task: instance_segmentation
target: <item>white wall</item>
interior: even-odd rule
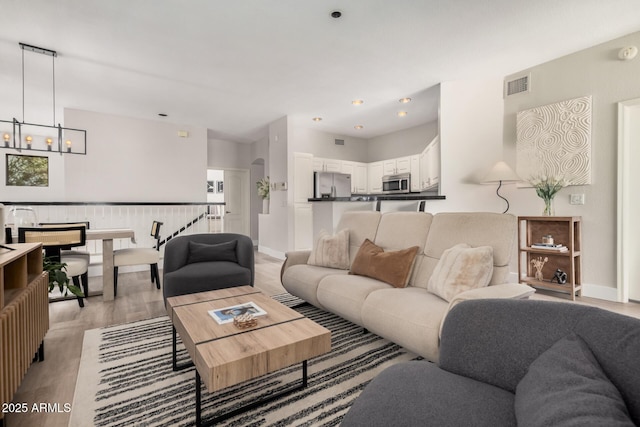
[[[317,157],[363,162],[367,162],[368,141],[364,139],[343,136],[301,127],[296,127],[290,126],[289,149],[292,152],[299,152],[310,153]],[[341,139],[345,141],[344,145],[335,145],[335,139]]]
[[[422,152],[438,133],[438,122],[434,121],[404,130],[372,138],[367,141],[367,158],[366,162],[374,162],[394,158],[418,154]]]
[[[251,156],[251,144],[238,143],[234,142],[217,139],[209,139],[207,142],[207,165],[209,168],[222,169],[249,169],[252,161]]]
[[[592,185],[565,188],[558,193],[555,200],[556,215],[569,215],[582,216],[583,226],[582,230],[583,244],[582,250],[583,294],[598,297],[615,299],[616,293],[616,205],[617,183],[617,102],[640,97],[640,57],[630,61],[620,61],[616,55],[623,46],[640,46],[640,32],[632,34],[537,66],[513,75],[531,74],[531,92],[519,94],[506,98],[504,121],[505,137],[504,144],[505,160],[515,167],[516,149],[516,115],[518,111],[587,95],[592,95]],[[542,202],[530,188],[514,191],[512,202],[514,212],[524,215],[538,215],[542,213]],[[585,193],[586,205],[569,205],[570,193]]]
[[[441,114],[440,118],[441,158],[441,175],[440,194],[445,195],[447,200],[427,201],[428,212],[461,211],[482,211],[503,212],[503,203],[495,194],[495,187],[479,184],[490,169],[502,156],[503,131],[502,126],[503,117],[502,78],[489,80],[442,82],[441,87]]]
[[[87,155],[65,155],[65,188],[64,201],[114,201],[201,202],[206,201],[206,168],[207,132],[205,128],[117,116],[72,109],[65,109],[65,127],[87,129]],[[189,138],[178,137],[178,130],[187,130]],[[54,200],[58,197],[49,199],[40,198],[37,200]]]

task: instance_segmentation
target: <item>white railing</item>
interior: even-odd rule
[[[222,232],[224,228],[223,222],[224,204],[218,203],[204,203],[200,204],[192,203],[101,203],[5,203],[5,217],[3,223],[8,224],[12,223],[11,214],[12,206],[29,207],[35,211],[39,223],[89,221],[91,229],[130,228],[134,230],[136,242],[132,242],[128,239],[114,239],[114,249],[134,247],[154,247],[156,242],[150,234],[153,220],[163,222],[161,229],[161,241],[171,238],[175,233],[182,234],[189,234],[213,232]],[[92,255],[92,263],[100,261],[101,257],[102,245],[100,241],[88,241],[85,248],[77,248],[89,251]],[[161,258],[165,247],[161,246]]]

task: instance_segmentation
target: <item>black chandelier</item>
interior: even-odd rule
[[[0,148],[14,149],[20,152],[25,151],[33,151],[54,152],[86,155],[86,130],[69,128],[64,127],[60,124],[55,125],[55,59],[58,53],[52,50],[26,44],[19,43],[22,50],[22,99],[23,109],[22,113],[23,121],[19,121],[15,117],[11,120],[0,120],[0,130],[3,140],[3,144]],[[24,57],[25,51],[51,56],[52,60],[53,92],[53,125],[30,123],[24,122],[24,89],[25,83],[24,74]]]

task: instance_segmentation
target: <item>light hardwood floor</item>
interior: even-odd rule
[[[27,403],[31,410],[33,403],[59,403],[61,408],[65,403],[72,404],[76,381],[83,381],[76,377],[80,361],[84,332],[86,330],[161,316],[166,314],[161,291],[151,284],[148,272],[120,274],[119,278],[118,295],[115,301],[105,303],[99,295],[86,299],[85,307],[81,309],[75,300],[58,302],[50,304],[50,329],[45,339],[45,361],[32,365],[14,399],[14,403]],[[255,285],[269,296],[286,292],[280,283],[279,275],[282,262],[269,256],[256,253]],[[60,426],[67,426],[69,421],[69,413],[41,413],[29,411],[25,414],[5,414],[5,425],[9,427]],[[621,304],[586,298],[578,298],[577,303],[592,305],[640,318],[640,304]],[[572,302],[555,296],[538,292],[533,298],[547,300]],[[93,278],[90,283],[90,288],[94,289],[101,278]]]

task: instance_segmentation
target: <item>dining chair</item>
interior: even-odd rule
[[[74,250],[67,250],[65,249],[60,251],[61,262],[65,262],[65,259],[74,258],[81,258],[85,260],[89,266],[90,264],[90,251]],[[84,226],[87,230],[90,228],[90,221],[77,221],[75,222],[56,222],[40,223],[39,226],[45,228]],[[85,296],[89,296],[88,289],[88,271],[82,276],[83,289]]]
[[[61,252],[69,250],[73,247],[86,246],[86,228],[83,224],[79,226],[64,226],[56,227],[52,226],[42,227],[18,227],[18,239],[19,243],[42,243],[45,256],[53,260],[66,264],[65,272],[72,280],[75,286],[83,289],[84,296],[88,296],[88,262],[85,258],[79,257],[61,257]],[[84,307],[84,298],[79,296],[77,297],[80,307]]]
[[[122,266],[139,265],[150,264],[151,282],[156,284],[157,289],[160,289],[160,279],[158,267],[159,259],[160,237],[160,229],[163,223],[158,221],[153,221],[150,234],[154,238],[156,243],[154,248],[130,248],[114,250],[114,297],[117,296],[118,270]]]

